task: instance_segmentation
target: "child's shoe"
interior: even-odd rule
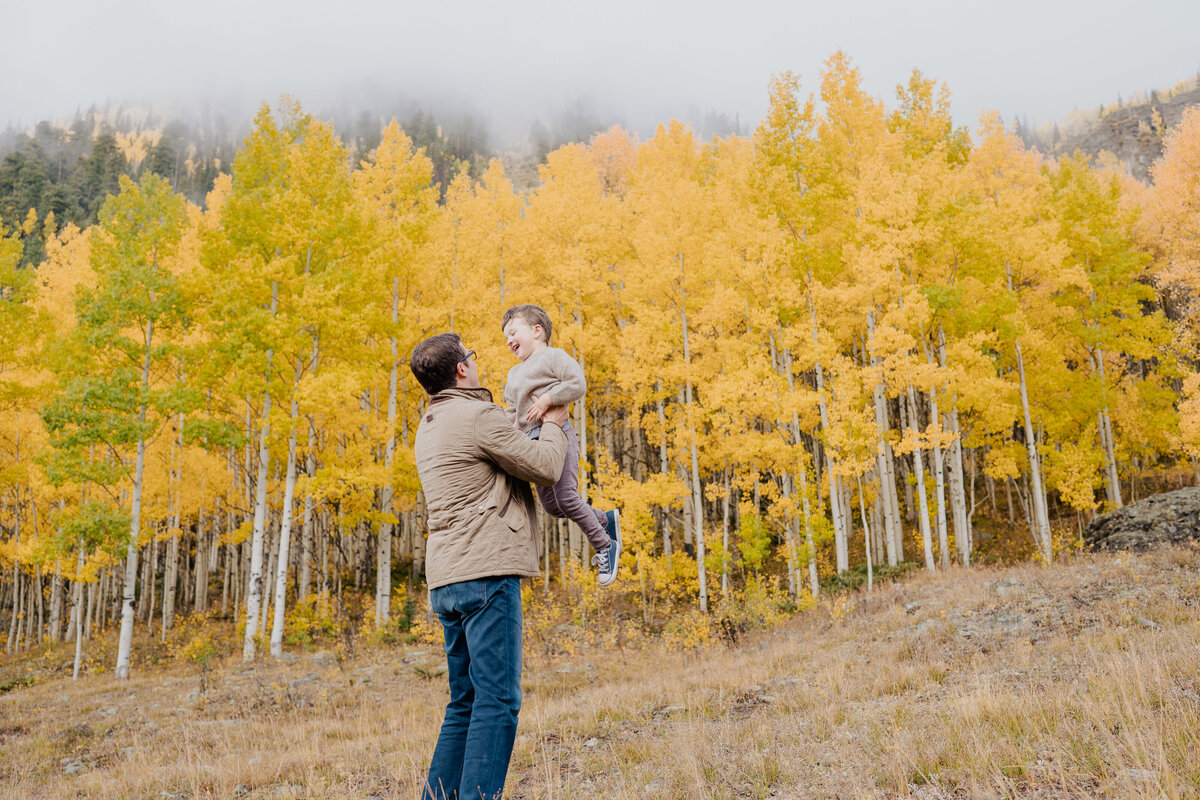
[[[621,539],[619,517],[619,512],[615,509],[606,513],[605,531],[609,534],[611,541],[609,547],[594,554],[591,564],[599,566],[599,586],[604,587],[611,585],[616,579],[619,566],[619,558],[621,547]]]

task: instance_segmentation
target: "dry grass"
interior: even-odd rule
[[[886,797],[1173,798],[1200,797],[1200,552],[1192,548],[1139,556],[1085,556],[1068,565],[973,570],[918,577],[823,606],[775,629],[687,653],[659,649],[579,652],[569,657],[528,653],[525,705],[507,791],[508,798],[881,798]],[[445,695],[444,678],[427,677],[442,660],[436,648],[369,649],[343,665],[325,654],[300,654],[247,668],[234,661],[219,666],[207,695],[199,694],[195,672],[178,667],[139,670],[127,684],[102,674],[81,680],[47,679],[0,696],[0,796],[7,798],[123,797],[414,798],[435,739]]]

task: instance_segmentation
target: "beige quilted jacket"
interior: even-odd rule
[[[428,510],[428,534],[426,572],[429,589],[458,582],[500,575],[533,576],[539,574],[535,504],[529,482],[548,486],[558,482],[565,462],[566,438],[559,425],[545,424],[539,440],[531,440],[513,426],[487,389],[450,388],[432,396],[415,438],[415,459]]]

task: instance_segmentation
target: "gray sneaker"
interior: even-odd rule
[[[621,539],[619,517],[619,512],[615,509],[606,513],[605,531],[609,534],[611,541],[609,546],[593,556],[591,563],[598,566],[599,570],[598,582],[601,587],[606,587],[612,584],[616,579],[619,566],[619,557],[621,549]]]

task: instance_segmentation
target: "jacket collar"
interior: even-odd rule
[[[460,398],[490,402],[494,402],[492,393],[487,388],[468,388],[450,387],[439,392],[431,397],[429,403],[431,405],[455,398]]]

